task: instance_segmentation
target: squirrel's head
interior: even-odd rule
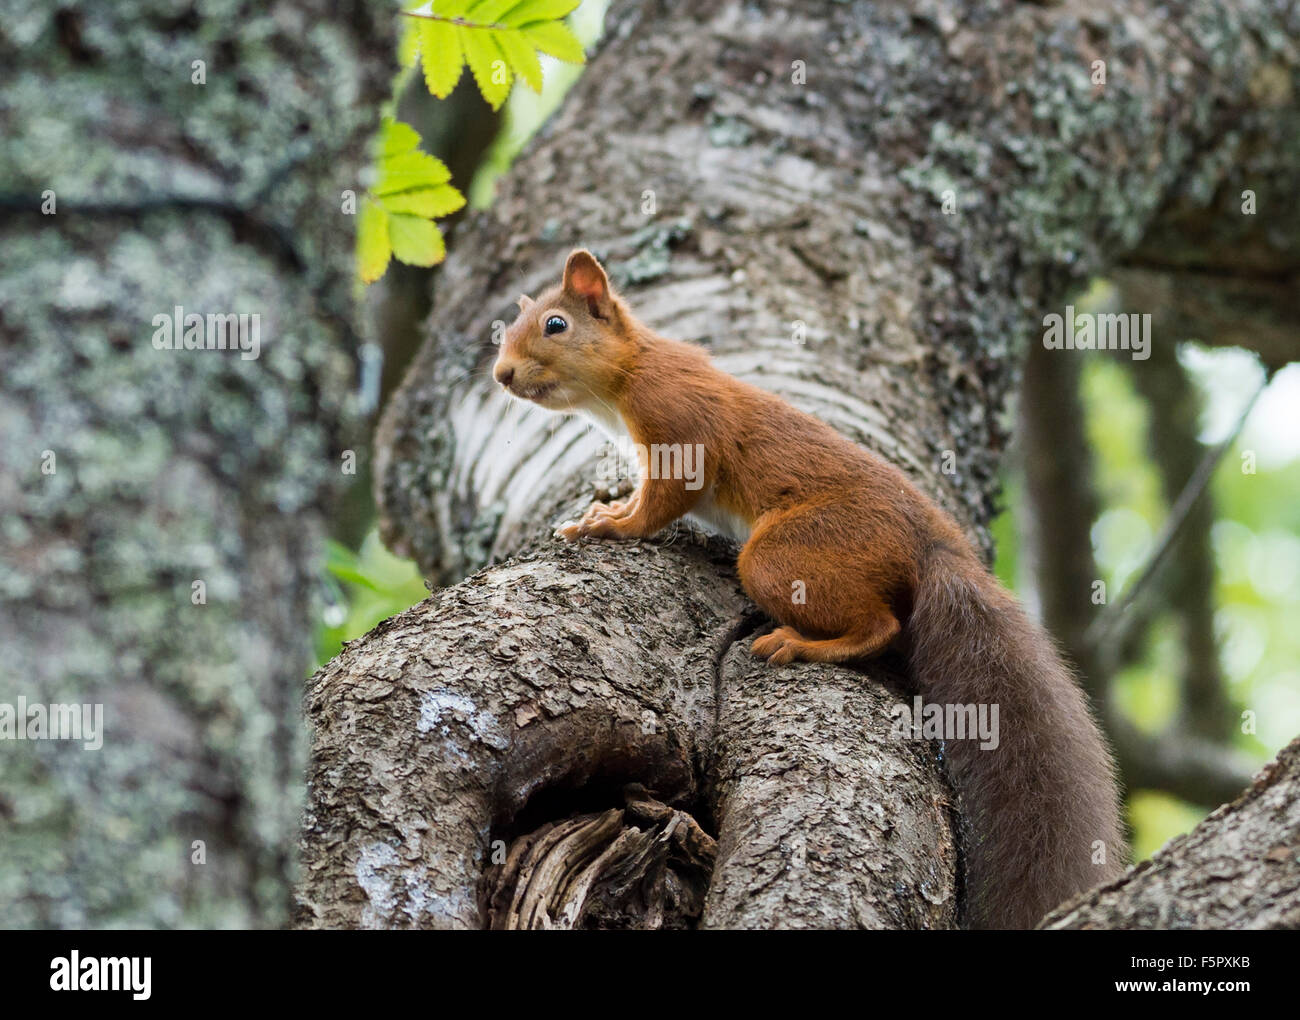
[[[628,310],[613,292],[604,269],[590,252],[580,249],[572,252],[566,262],[561,286],[549,288],[535,300],[523,295],[519,300],[520,314],[506,331],[493,370],[494,379],[511,393],[553,410],[576,410],[598,402],[611,403],[626,376],[628,357],[633,347]]]

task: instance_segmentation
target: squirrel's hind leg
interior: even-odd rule
[[[901,624],[870,581],[871,572],[853,557],[810,550],[806,544],[807,522],[789,519],[764,522],[741,550],[737,566],[745,590],[764,611],[784,626],[753,641],[752,652],[778,666],[795,660],[837,662],[870,657],[882,651],[900,632]],[[806,635],[831,635],[812,639]]]
[[[793,627],[783,626],[754,640],[751,646],[752,653],[768,660],[769,665],[783,665],[795,660],[833,663],[873,656],[883,650],[898,633],[901,626],[893,615],[886,613],[885,618],[875,617],[870,621],[871,626],[834,639],[812,640],[805,638]]]

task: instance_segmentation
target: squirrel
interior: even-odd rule
[[[556,412],[584,412],[614,434],[631,436],[640,457],[657,443],[703,450],[702,485],[644,470],[637,489],[624,502],[595,502],[579,521],[562,524],[556,534],[565,539],[646,539],[686,514],[743,542],[736,566],[747,595],[779,625],[751,642],[752,653],[775,666],[798,660],[837,663],[870,658],[891,645],[906,656],[913,686],[926,703],[955,706],[998,706],[999,736],[996,748],[984,750],[976,737],[945,741],[945,757],[963,820],[967,925],[976,928],[1028,928],[1069,897],[1119,876],[1125,854],[1113,761],[1076,680],[1047,635],[990,573],[955,521],[893,466],[777,396],[723,373],[702,347],[662,337],[637,320],[591,252],[575,249],[567,259],[561,282],[534,299],[520,297],[518,317],[504,334],[492,376],[511,394]],[[791,597],[802,581],[803,599]]]

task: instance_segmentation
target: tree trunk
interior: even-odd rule
[[[254,15],[239,4],[11,4],[0,19],[0,64],[4,69],[0,302],[0,435],[0,509],[7,552],[0,573],[0,643],[6,658],[0,702],[103,704],[103,748],[59,741],[5,742],[0,754],[0,915],[8,926],[258,926],[284,923],[289,907],[305,745],[298,719],[323,521],[342,483],[355,351],[348,304],[354,219],[341,213],[344,189],[356,189],[394,68],[395,18],[389,4],[275,3]],[[153,317],[178,307],[191,314],[260,314],[259,357],[216,350],[157,350]]]
[[[984,3],[778,4],[627,2],[613,5],[603,46],[553,122],[516,163],[492,209],[467,221],[439,282],[433,333],[388,409],[378,437],[376,474],[386,540],[449,588],[356,642],[316,677],[307,707],[314,731],[298,920],[303,926],[478,926],[507,917],[535,924],[924,927],[953,925],[960,915],[954,818],[934,748],[897,737],[890,714],[901,689],[888,661],[860,671],[803,664],[771,672],[754,665],[744,640],[760,622],[738,592],[729,549],[682,526],[639,545],[559,546],[549,533],[610,483],[595,461],[602,444],[586,425],[505,404],[486,378],[495,323],[512,319],[514,298],[555,281],[567,250],[583,244],[604,260],[640,317],[664,334],[705,342],[725,369],[783,395],[894,462],[955,515],[985,552],[1017,356],[1080,282],[1135,247],[1175,197],[1229,215],[1220,186],[1268,155],[1242,141],[1263,136],[1294,149],[1296,54],[1287,41],[1289,12],[1268,3],[1006,5],[994,15]],[[688,816],[717,842],[693,855],[672,840]],[[695,869],[712,851],[715,863],[700,905]],[[1090,83],[1095,59],[1108,61],[1107,84]],[[1269,208],[1290,200],[1281,189],[1259,198]],[[1095,611],[1083,590],[1076,611]]]

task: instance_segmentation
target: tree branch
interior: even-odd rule
[[[1300,925],[1300,739],[1283,750],[1233,802],[1215,811],[1189,834],[1179,837],[1115,882],[1083,895],[1049,915],[1040,927],[1056,929],[1103,928],[1184,929],[1295,928]]]

